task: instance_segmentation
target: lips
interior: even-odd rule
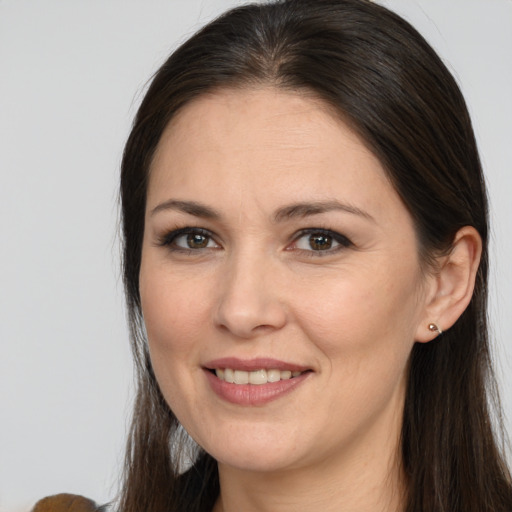
[[[242,360],[235,358],[224,358],[208,362],[204,367],[207,378],[213,391],[222,399],[238,405],[263,405],[292,391],[312,373],[311,369],[301,366],[273,359],[265,358]]]
[[[287,362],[271,358],[264,358],[242,359],[231,357],[225,357],[207,362],[204,367],[210,370],[222,369],[229,368],[235,370],[240,370],[249,372],[264,369],[276,369],[281,371],[302,372],[311,369],[305,366]]]

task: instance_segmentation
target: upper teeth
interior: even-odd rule
[[[282,380],[286,380],[300,375],[301,371],[281,371],[277,369],[270,369],[268,370],[262,369],[250,372],[241,370],[235,370],[227,368],[225,369],[216,369],[215,372],[218,378],[229,383],[240,384],[249,384],[258,385],[275,382]]]

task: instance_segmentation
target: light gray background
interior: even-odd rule
[[[146,82],[174,46],[223,9],[243,2],[235,0],[44,0],[0,0],[0,415],[0,512],[26,510],[41,496],[64,491],[83,494],[104,502],[114,495],[121,460],[131,389],[131,367],[118,266],[116,186],[122,146]],[[512,252],[512,0],[388,0],[386,4],[409,19],[438,50],[458,78],[470,106],[489,184],[494,225],[491,314],[508,428],[512,433],[512,266],[509,259]]]

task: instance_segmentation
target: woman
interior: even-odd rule
[[[467,110],[456,83],[434,52],[409,24],[380,6],[364,0],[291,0],[238,8],[215,20],[179,48],[156,74],[141,105],[125,149],[121,185],[124,245],[124,274],[138,377],[138,391],[126,460],[126,474],[118,508],[124,512],[145,510],[194,511],[272,510],[507,511],[512,509],[512,483],[491,424],[488,397],[496,398],[489,363],[486,318],[487,270],[487,206],[481,167]]]

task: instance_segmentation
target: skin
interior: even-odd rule
[[[150,172],[140,278],[141,299],[153,367],[165,399],[189,434],[219,462],[221,493],[215,511],[396,511],[401,509],[403,484],[398,455],[407,363],[414,341],[429,341],[437,336],[426,327],[432,321],[443,320],[442,311],[449,310],[448,299],[456,289],[461,309],[471,284],[462,292],[458,282],[472,273],[448,262],[448,272],[426,273],[420,264],[413,221],[379,163],[363,142],[319,101],[309,96],[263,88],[251,90],[225,90],[200,97],[183,108],[173,119],[161,138]],[[252,358],[269,357],[310,368],[311,373],[287,395],[260,406],[241,406],[224,401],[213,392],[203,368],[208,361],[223,357]],[[330,230],[347,238],[323,238],[332,248],[312,247],[304,229]],[[186,235],[173,238],[169,233],[185,228],[199,236],[205,247],[189,247]],[[473,237],[461,233],[461,262],[470,253],[478,259]],[[203,216],[205,212],[190,207],[190,201],[216,212],[216,218]],[[323,207],[295,209],[295,214],[287,207],[301,203]]]

